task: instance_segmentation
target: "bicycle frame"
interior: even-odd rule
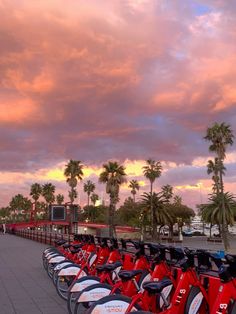
[[[157,308],[157,300],[156,295],[152,296],[149,295],[147,291],[140,289],[140,290],[137,294],[132,297],[132,301],[128,307],[125,313],[129,313],[132,309],[134,305],[138,303],[144,311],[149,311],[156,312]],[[176,267],[171,268],[167,265],[166,261],[162,260],[156,265],[152,273],[151,280],[152,281],[159,281],[163,279],[165,277],[167,277],[171,279],[174,287],[176,287],[176,284],[182,273],[181,268],[177,269],[177,278],[174,278],[173,272]]]
[[[136,278],[132,278],[132,279],[128,281],[124,281],[120,280],[116,283],[114,285],[111,291],[111,295],[115,293],[117,289],[120,289],[122,291],[122,295],[123,294],[130,297],[137,293],[138,285],[137,286],[137,281],[140,279],[141,275],[137,275],[137,280]],[[145,256],[141,256],[135,261],[134,265],[133,270],[142,270],[149,269],[150,266]]]
[[[218,292],[216,299],[211,311],[212,314],[224,314],[228,313],[228,309],[231,302],[236,300],[236,280],[234,279],[233,279],[230,281],[225,283],[221,283]]]

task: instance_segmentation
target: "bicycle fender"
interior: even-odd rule
[[[76,276],[81,269],[81,268],[76,266],[72,266],[70,267],[61,269],[58,274],[59,278],[61,276]],[[82,270],[80,276],[81,277],[85,276],[87,275],[85,271]]]
[[[97,301],[106,296],[110,295],[112,288],[110,285],[106,284],[96,283],[98,284],[95,284],[86,288],[81,292],[76,301],[78,303],[89,302],[93,302]]]
[[[63,262],[65,263],[61,263],[55,266],[54,270],[56,271],[60,270],[66,266],[69,265],[73,265],[73,263],[71,262]]]
[[[46,255],[46,259],[48,260],[53,257],[58,256],[63,256],[61,254],[57,253],[53,252],[55,253],[51,253]]]
[[[70,290],[70,292],[79,292],[92,285],[96,284],[100,282],[100,278],[93,276],[86,276],[81,278],[75,282]]]
[[[66,259],[64,256],[55,256],[57,257],[52,257],[48,262],[49,264],[53,263],[57,263],[62,261]]]

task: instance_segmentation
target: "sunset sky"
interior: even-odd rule
[[[207,161],[215,156],[208,152],[208,143],[203,140],[207,127],[216,122],[225,122],[231,125],[236,137],[236,0],[229,0],[66,0],[0,0],[0,173],[0,207],[8,204],[12,196],[21,193],[28,197],[31,183],[44,183],[51,182],[56,185],[57,193],[63,193],[68,201],[67,186],[63,174],[64,168],[69,159],[81,160],[86,166],[84,181],[91,179],[97,186],[96,192],[106,198],[104,186],[96,184],[103,163],[109,160],[116,160],[125,164],[129,180],[136,179],[141,185],[140,194],[149,190],[148,182],[143,179],[142,168],[145,160],[149,158],[161,161],[164,169],[161,178],[154,183],[157,192],[163,184],[173,184],[175,193],[181,196],[186,204],[195,208],[196,204],[207,200],[207,195],[211,190],[211,180],[206,171]],[[227,152],[225,186],[227,191],[236,192],[236,142]],[[81,204],[86,202],[82,182],[78,186]],[[126,184],[121,190],[121,200],[130,194]]]

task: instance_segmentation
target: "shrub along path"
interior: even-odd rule
[[[67,313],[66,302],[59,297],[53,284],[47,275],[43,267],[41,255],[46,245],[30,240],[7,234],[4,235],[0,234],[0,314],[63,314]]]

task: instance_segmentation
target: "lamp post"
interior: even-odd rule
[[[204,203],[203,202],[202,195],[202,182],[198,183],[200,195],[200,204]],[[202,221],[202,231],[204,235],[205,233],[205,224],[203,220]]]
[[[71,208],[72,202],[70,201],[65,203],[66,208],[66,212],[69,217],[69,230],[68,232],[69,234],[72,233],[72,219]],[[66,219],[68,222],[67,216]]]
[[[85,226],[84,229],[85,235],[87,232],[87,228],[88,230],[87,226]],[[87,217],[85,220],[86,225],[87,224],[88,224],[89,220]]]
[[[141,232],[140,233],[140,240],[143,241],[144,239],[144,229],[143,222],[144,216],[143,218],[143,213],[141,213],[139,217],[140,225]]]
[[[181,241],[182,243],[183,239],[182,230],[182,226],[183,222],[181,217],[177,217],[177,220],[179,232],[179,241]]]

